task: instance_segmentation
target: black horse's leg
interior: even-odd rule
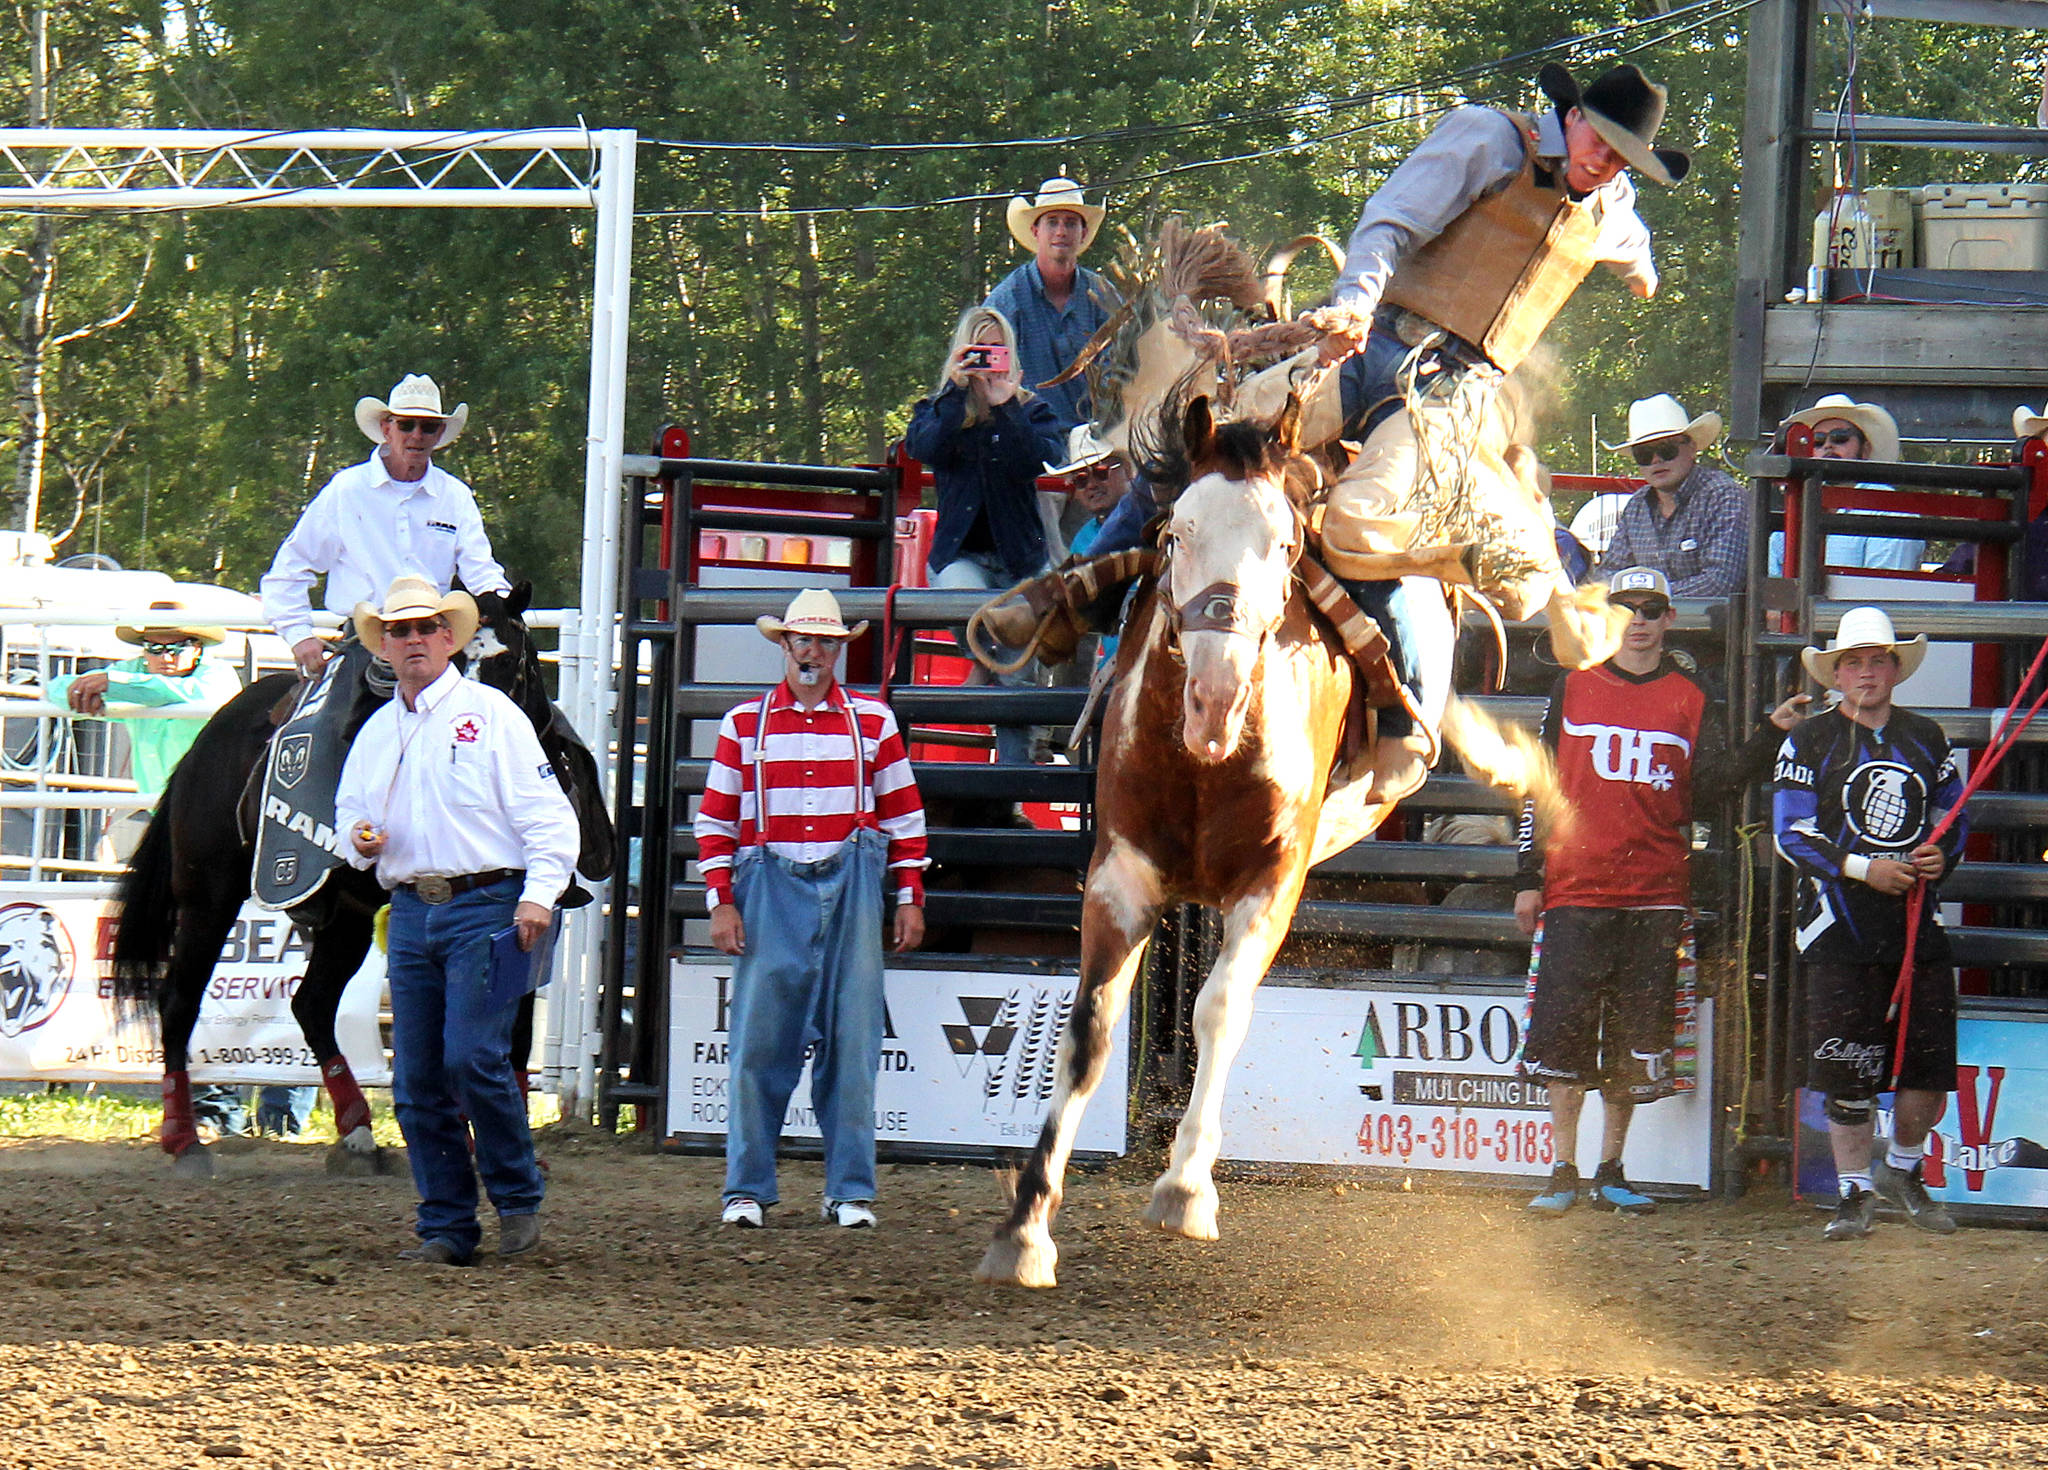
[[[178,927],[160,997],[160,1024],[164,1055],[164,1117],[160,1137],[162,1148],[180,1162],[182,1172],[210,1174],[211,1165],[197,1132],[189,1074],[189,1046],[209,979],[240,910],[240,896],[217,890],[181,899],[178,908]]]
[[[317,1060],[335,1112],[337,1132],[343,1146],[354,1154],[373,1155],[378,1151],[371,1130],[371,1110],[341,1050],[336,1033],[336,1019],[343,992],[362,964],[372,940],[372,918],[346,905],[337,905],[334,913],[312,933],[306,973],[292,1000],[292,1012]]]

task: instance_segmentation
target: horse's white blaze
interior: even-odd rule
[[[1294,516],[1281,487],[1271,480],[1234,481],[1214,472],[1193,482],[1175,502],[1171,526],[1172,554],[1167,591],[1175,605],[1188,612],[1191,600],[1212,586],[1225,586],[1235,592],[1247,631],[1184,631],[1180,637],[1185,665],[1183,736],[1187,748],[1198,760],[1213,761],[1229,758],[1241,739],[1254,675],[1265,641],[1261,631],[1276,627],[1285,611],[1292,568]]]
[[[467,660],[466,678],[481,679],[481,666],[484,660],[511,652],[489,626],[479,625],[478,629],[464,649]]]

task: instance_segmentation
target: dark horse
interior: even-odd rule
[[[244,820],[245,795],[278,724],[290,715],[301,680],[281,672],[257,680],[211,718],[173,773],[118,888],[112,963],[116,1001],[159,1018],[164,1056],[162,1145],[181,1173],[210,1174],[212,1161],[197,1134],[188,1075],[188,1048],[207,983],[251,886],[254,823]],[[370,1126],[370,1110],[337,1041],[335,1023],[342,992],[369,952],[375,911],[387,901],[373,874],[342,864],[289,918],[311,939],[306,972],[291,1009],[321,1069],[345,1153],[381,1166]],[[506,693],[531,721],[578,816],[581,838],[578,871],[596,881],[611,872],[613,833],[594,759],[546,693],[539,656],[521,616],[530,602],[531,585],[523,582],[509,595],[486,593],[477,598],[482,624],[463,654],[467,673]],[[530,1040],[530,1007],[519,1031]]]

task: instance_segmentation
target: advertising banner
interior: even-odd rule
[[[1398,990],[1308,988],[1268,985],[1260,989],[1246,1043],[1232,1071],[1224,1109],[1223,1158],[1241,1161],[1356,1166],[1535,1181],[1548,1174],[1557,1157],[1544,1086],[1515,1075],[1524,1013],[1521,987]],[[1637,1109],[1624,1156],[1629,1176],[1639,1183],[1707,1188],[1711,1182],[1712,1089],[1703,1077],[1697,1089]],[[1602,1107],[1596,1093],[1585,1102],[1576,1157],[1589,1162],[1597,1157]],[[1711,1001],[1698,1006],[1698,1049],[1703,1058],[1713,1054]]]
[[[1035,1143],[1053,1092],[1059,1036],[1071,1012],[1077,976],[972,971],[891,969],[886,972],[886,1022],[876,1100],[878,1144],[1026,1148]],[[671,964],[667,1129],[685,1139],[722,1138],[726,1132],[731,964],[678,958]],[[1076,1142],[1077,1153],[1121,1154],[1125,1148],[1128,1048],[1127,1016],[1113,1033],[1107,1076],[1086,1111]],[[808,1064],[790,1100],[784,1122],[784,1137],[817,1138]]]
[[[154,1018],[119,1023],[108,966],[112,940],[111,906],[103,900],[50,897],[48,888],[0,887],[0,1078],[33,1080],[156,1082],[163,1071]],[[290,999],[304,976],[307,944],[285,917],[248,904],[237,918],[208,985],[189,1051],[194,1082],[312,1084],[320,1082],[318,1067],[290,1011]],[[363,1085],[388,1085],[390,1076],[378,1024],[384,974],[382,953],[375,948],[344,993],[336,1028],[345,1057]]]
[[[1957,1086],[1943,1117],[1930,1136],[1923,1178],[1929,1193],[1953,1206],[2048,1211],[2048,1021],[2022,1013],[1972,1012],[1966,997],[1958,1026]],[[1803,1087],[1798,1093],[1797,1172],[1799,1194],[1823,1203],[1835,1200],[1836,1179],[1821,1095]],[[1880,1148],[1892,1131],[1892,1096],[1888,1092],[1880,1096],[1877,1131]]]

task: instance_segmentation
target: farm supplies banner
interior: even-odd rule
[[[1945,1113],[1930,1136],[1924,1178],[1930,1193],[1954,1206],[1992,1206],[2048,1212],[2048,1023],[2031,1017],[1970,1011],[1967,997],[1957,1031],[1958,1061],[1955,1089]],[[1801,1087],[1798,1092],[1797,1175],[1799,1194],[1818,1201],[1834,1200],[1836,1181],[1821,1095]],[[1888,1139],[1892,1129],[1891,1093],[1880,1096],[1877,1135]]]
[[[46,891],[0,886],[0,1078],[56,1081],[156,1082],[162,1074],[162,1053],[153,1019],[117,1022],[109,965],[112,937],[111,906],[102,900],[49,898]],[[208,986],[190,1048],[191,1074],[195,1082],[312,1084],[320,1082],[318,1067],[290,1011],[290,999],[304,975],[307,945],[284,917],[251,905],[238,916]],[[337,1025],[341,1046],[360,1083],[388,1085],[390,1075],[377,1022],[383,987],[383,955],[375,948],[344,994]]]
[[[1268,985],[1260,989],[1246,1043],[1232,1072],[1223,1112],[1223,1158],[1246,1161],[1336,1165],[1534,1180],[1548,1174],[1557,1157],[1544,1086],[1515,1076],[1524,1008],[1519,987],[1493,992],[1306,988]],[[1631,1179],[1646,1183],[1709,1187],[1712,1113],[1708,1085],[1637,1109],[1624,1158]],[[1588,1166],[1597,1158],[1602,1106],[1596,1094],[1586,1101],[1576,1156]],[[1713,1056],[1711,1003],[1699,1004],[1698,1053]]]
[[[976,971],[890,970],[885,975],[887,1017],[876,1097],[878,1143],[1027,1148],[1036,1140],[1053,1091],[1058,1040],[1074,1000],[1077,976]],[[691,1138],[722,1137],[726,1133],[731,964],[678,960],[671,966],[667,1127],[670,1134]],[[1108,1075],[1087,1109],[1075,1146],[1080,1152],[1121,1154],[1125,1149],[1128,1031],[1121,1019],[1112,1037]],[[784,1122],[785,1137],[817,1138],[808,1065],[791,1098]]]

